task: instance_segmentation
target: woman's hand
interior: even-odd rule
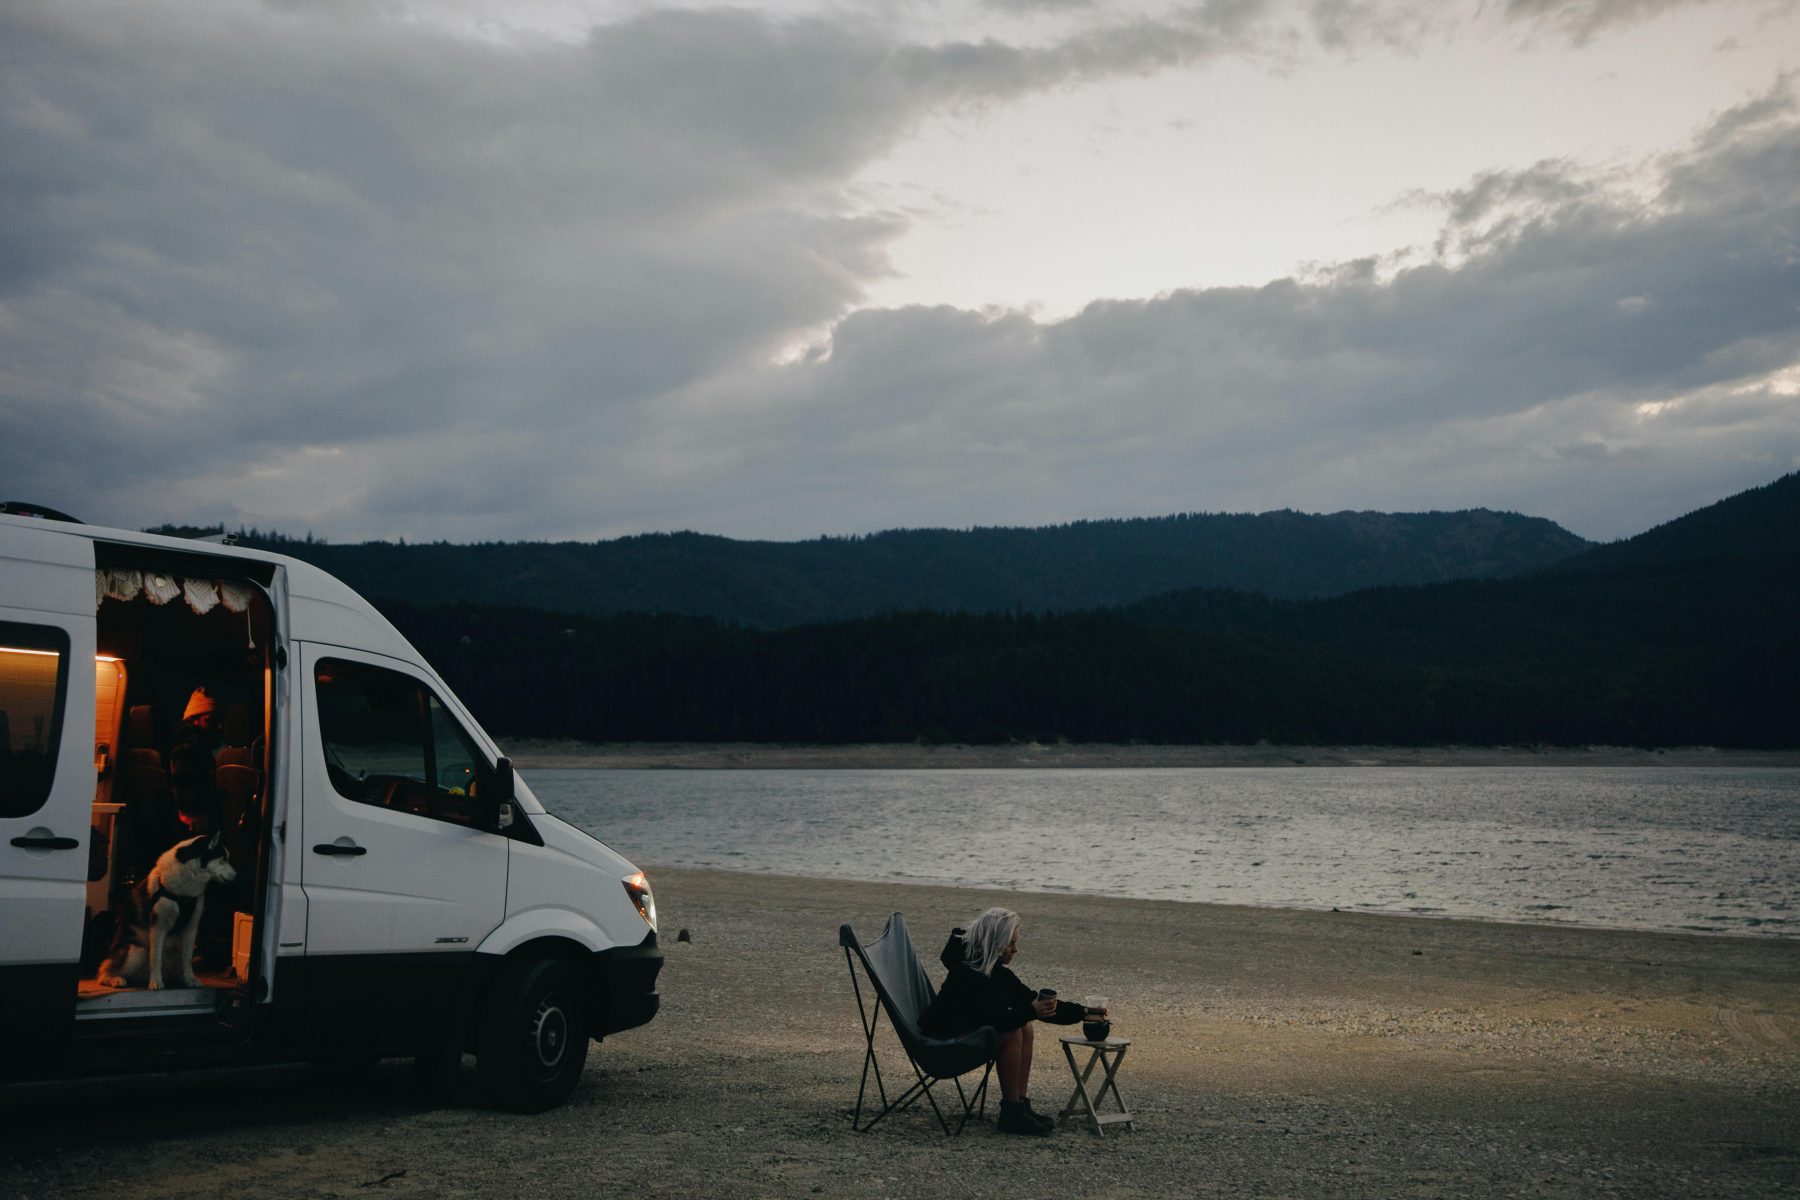
[[[1053,998],[1045,998],[1032,1001],[1032,1007],[1037,1016],[1041,1018],[1048,1018],[1054,1016],[1057,1010],[1057,1001]]]

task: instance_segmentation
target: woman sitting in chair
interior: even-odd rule
[[[997,1129],[1005,1134],[1044,1135],[1054,1130],[1055,1120],[1033,1112],[1027,1092],[1033,1056],[1033,1020],[1068,1026],[1082,1021],[1087,1013],[1081,1006],[1052,999],[1041,999],[1008,968],[1018,949],[1019,915],[997,906],[979,915],[966,930],[954,929],[940,957],[949,974],[919,1022],[922,1032],[938,1038],[955,1037],[982,1026],[992,1026],[1000,1036],[996,1065],[1003,1097]]]

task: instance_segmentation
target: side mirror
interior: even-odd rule
[[[494,789],[493,798],[496,828],[503,831],[511,827],[514,819],[513,808],[515,793],[515,776],[510,758],[501,757],[496,760],[493,773]]]

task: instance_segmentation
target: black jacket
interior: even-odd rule
[[[1084,1020],[1084,1007],[1067,1001],[1058,1001],[1056,1012],[1048,1018],[1038,1018],[1032,1006],[1037,994],[1004,965],[996,965],[986,977],[969,966],[964,954],[963,929],[954,929],[940,957],[948,972],[944,983],[920,1019],[921,1031],[932,1037],[953,1037],[983,1026],[993,1026],[999,1034],[1009,1032],[1036,1018],[1053,1024],[1072,1025]]]

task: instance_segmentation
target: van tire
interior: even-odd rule
[[[541,1112],[563,1103],[578,1083],[585,1064],[590,1036],[575,973],[566,962],[550,959],[529,959],[509,965],[496,983],[481,1019],[477,1037],[478,1079],[487,1098],[498,1107],[521,1113]]]

